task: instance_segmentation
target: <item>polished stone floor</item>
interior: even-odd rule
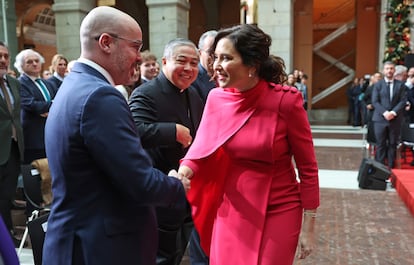
[[[348,126],[332,126],[314,125],[312,129],[316,154],[320,168],[319,172],[321,192],[321,205],[318,212],[316,231],[318,235],[314,253],[305,260],[295,261],[295,265],[398,265],[414,264],[414,219],[393,188],[389,186],[386,191],[363,190],[358,188],[357,176],[361,161],[367,153],[364,128]],[[30,249],[24,249],[20,258],[23,265],[33,265],[33,260]],[[188,256],[185,256],[181,265],[189,265]]]

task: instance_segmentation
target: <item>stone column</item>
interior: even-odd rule
[[[5,41],[8,46],[11,60],[11,68],[14,62],[14,58],[19,50],[17,37],[16,30],[16,21],[17,21],[15,9],[15,0],[0,0],[0,4],[1,6],[0,11],[1,17],[0,15],[1,21],[0,36],[0,40]]]
[[[70,60],[79,58],[80,54],[80,38],[79,33],[80,25],[83,19],[89,11],[95,7],[96,1],[94,0],[55,0],[52,8],[55,14],[56,26],[56,38],[57,42],[56,44],[57,52],[62,54]]]
[[[388,11],[388,0],[381,0],[380,22],[379,39],[378,59],[378,64],[377,69],[382,69],[383,65],[382,61],[384,58],[385,45],[385,41],[387,30],[386,26],[385,17]]]
[[[272,37],[271,53],[284,59],[286,66],[286,71],[288,72],[292,71],[293,49],[293,1],[279,0],[261,0],[257,1],[258,11],[258,26]]]
[[[188,0],[146,0],[146,5],[148,6],[149,26],[149,46],[152,53],[156,54],[157,58],[161,58],[163,53],[164,48],[168,41],[177,37],[188,38],[189,14],[190,5]]]

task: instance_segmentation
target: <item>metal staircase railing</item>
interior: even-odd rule
[[[331,42],[355,27],[356,25],[356,21],[352,20],[331,33],[324,38],[322,40],[315,44],[313,49],[314,53],[323,59],[347,74],[348,75],[333,84],[316,95],[312,99],[312,104],[313,104],[325,98],[347,84],[352,81],[355,75],[355,71],[337,59],[323,51],[322,52],[322,48],[329,44]]]

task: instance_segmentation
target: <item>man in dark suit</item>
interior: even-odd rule
[[[372,94],[372,104],[374,107],[374,111],[372,119],[374,123],[374,129],[377,146],[377,149],[375,157],[376,161],[385,164],[385,159],[387,159],[389,168],[394,168],[396,153],[396,148],[399,142],[401,128],[401,124],[404,118],[403,112],[407,99],[406,92],[406,88],[402,81],[394,79],[395,65],[391,62],[385,62],[383,68],[383,74],[384,78],[377,82],[374,86]]]
[[[405,110],[406,110],[406,117],[408,122],[410,123],[414,123],[414,67],[411,67],[408,72],[408,76],[407,80],[405,84],[407,88],[407,102]]]
[[[156,78],[142,85],[131,94],[129,105],[136,125],[144,147],[152,158],[154,166],[164,172],[172,168],[178,169],[180,159],[184,157],[194,137],[202,116],[203,104],[197,92],[190,87],[191,83],[197,78],[199,58],[197,48],[191,41],[184,39],[174,39],[165,46],[162,62],[162,70]],[[157,255],[157,265],[175,265],[179,264],[186,248],[193,225],[190,210],[184,211],[159,206],[157,213],[159,224],[159,233],[160,237],[159,248]]]
[[[25,148],[24,155],[24,163],[29,164],[34,160],[46,157],[44,142],[44,128],[50,107],[57,91],[48,83],[43,79],[40,78],[42,64],[44,63],[44,58],[37,52],[31,49],[27,49],[20,52],[16,57],[15,66],[21,74],[18,79],[21,85],[20,96],[21,94],[21,119],[23,128]]]
[[[177,172],[170,173],[176,177],[170,177],[153,168],[150,159],[143,149],[127,103],[121,94],[115,89],[114,85],[128,83],[140,58],[140,52],[142,45],[142,33],[139,25],[132,17],[114,8],[101,6],[91,10],[80,25],[81,55],[62,84],[51,108],[45,128],[46,149],[53,183],[53,201],[43,251],[43,265],[56,264],[88,264],[92,265],[119,264],[155,264],[157,245],[157,222],[154,206],[186,208],[185,189],[189,189],[189,181],[182,178],[183,184],[178,178]]]
[[[209,91],[215,87],[216,87],[216,83],[211,77],[212,73],[212,69],[213,59],[209,51],[214,39],[217,34],[217,30],[211,30],[202,34],[199,39],[198,48],[200,55],[200,62],[198,66],[199,71],[197,79],[193,82],[192,87],[194,87],[199,94],[205,104]]]
[[[23,156],[23,151],[24,147],[23,140],[23,133],[20,118],[20,93],[19,95],[20,86],[19,82],[14,78],[7,74],[8,68],[10,63],[9,52],[8,48],[5,43],[0,41],[0,147],[0,214],[3,218],[8,230],[13,234],[13,226],[10,212],[13,198],[16,193],[17,180],[20,170],[20,163]]]
[[[410,126],[410,124],[414,123],[414,67],[410,67],[407,74],[407,80],[405,84],[407,88],[407,101],[405,109],[406,111],[405,113],[406,117],[405,122],[405,126]],[[411,147],[412,157],[413,158],[410,164],[412,166],[414,166],[414,147]],[[408,128],[402,128],[404,129],[402,130],[406,129]]]

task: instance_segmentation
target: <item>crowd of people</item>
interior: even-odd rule
[[[374,146],[375,159],[391,168],[395,167],[396,150],[397,146],[402,140],[402,130],[407,129],[410,123],[414,123],[414,67],[408,68],[403,65],[396,65],[391,62],[385,62],[382,71],[366,75],[362,78],[355,78],[353,84],[347,89],[348,105],[348,124],[355,126],[367,126],[367,141]],[[410,164],[414,167],[414,157]],[[414,156],[413,148],[412,152]]]
[[[293,72],[288,74],[287,79],[284,83],[286,85],[297,88],[302,95],[303,102],[303,106],[307,111],[308,107],[308,88],[307,84],[308,80],[308,76],[302,70],[294,69]]]
[[[16,79],[8,74],[10,61],[8,47],[0,41],[0,73],[1,77],[0,122],[0,212],[13,238],[13,228],[10,211],[21,163],[27,164],[37,159],[47,158],[52,178],[53,200],[44,244],[43,264],[140,264],[179,265],[188,245],[192,265],[243,264],[293,264],[295,254],[302,259],[312,254],[315,243],[315,221],[319,204],[318,170],[307,112],[307,76],[301,71],[293,71],[293,82],[289,83],[282,58],[270,54],[271,37],[255,25],[244,24],[203,33],[197,45],[188,39],[178,38],[166,43],[161,60],[148,50],[141,51],[144,36],[136,20],[118,9],[102,6],[91,9],[80,25],[81,55],[76,61],[69,61],[61,54],[54,55],[48,72],[42,73],[44,57],[33,49],[22,50],[16,57],[14,65],[21,75]]]

